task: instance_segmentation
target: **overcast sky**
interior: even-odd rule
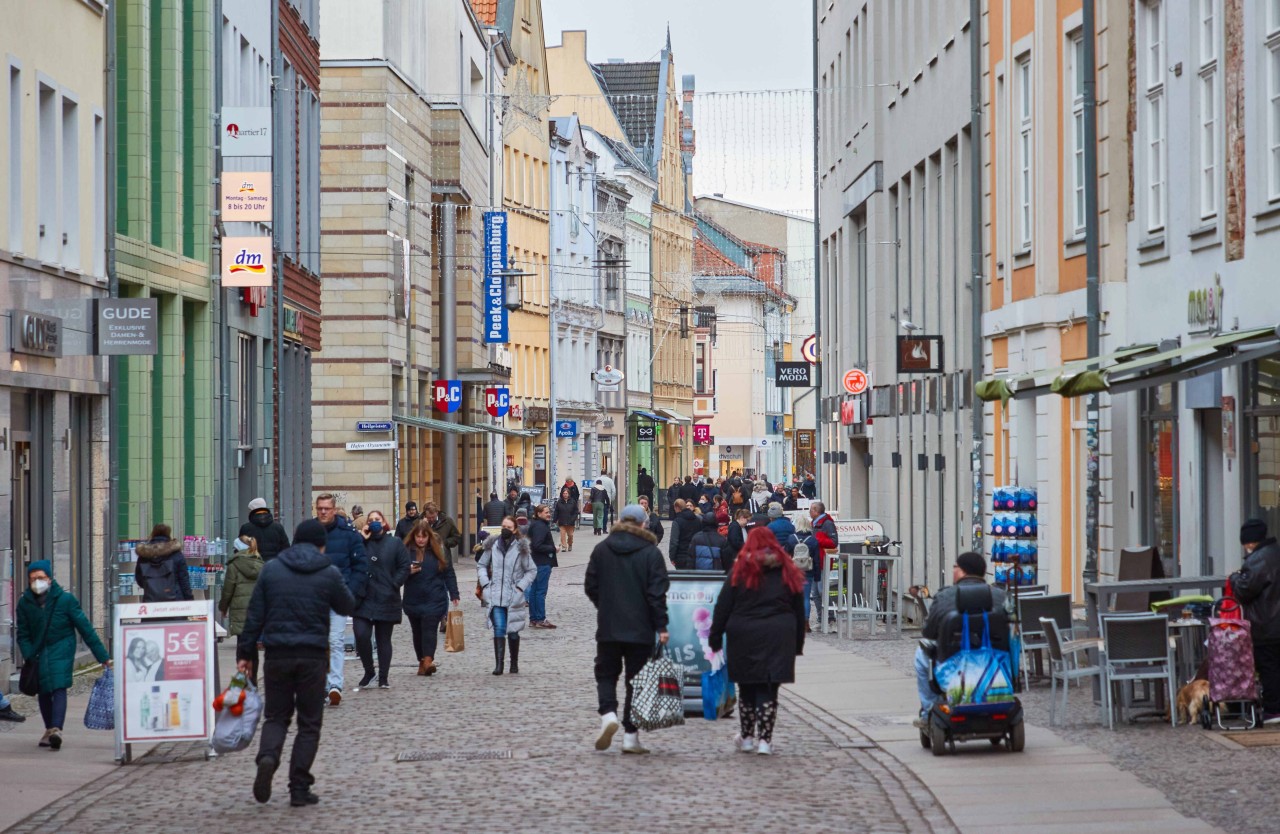
[[[629,61],[655,60],[664,43],[669,22],[677,73],[696,75],[695,127],[699,141],[694,163],[696,193],[722,192],[729,198],[795,211],[812,211],[812,131],[808,94],[769,92],[812,87],[812,11],[804,4],[774,0],[542,0],[547,46],[558,45],[562,30],[586,29],[589,60],[599,63],[616,57]],[[712,95],[708,93],[742,93],[738,95]]]

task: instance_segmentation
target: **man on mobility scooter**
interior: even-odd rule
[[[959,555],[953,568],[954,585],[939,592],[932,603],[915,656],[915,667],[921,714],[913,723],[920,731],[922,745],[940,756],[947,745],[954,751],[955,741],[987,738],[994,746],[1007,739],[1009,749],[1015,753],[1023,748],[1023,717],[1020,703],[1012,695],[1009,655],[1009,628],[1004,591],[985,583],[986,560],[979,553],[967,552]],[[952,689],[949,697],[936,678],[941,669],[951,676],[944,684]],[[946,662],[964,651],[965,657]]]

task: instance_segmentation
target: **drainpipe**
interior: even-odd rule
[[[283,73],[278,0],[268,0],[271,8],[270,20],[272,108],[273,137],[272,160],[272,197],[273,213],[272,234],[276,259],[276,282],[274,302],[275,315],[273,339],[275,348],[272,368],[274,399],[270,424],[272,429],[272,504],[277,515],[281,515],[280,465],[280,416],[285,394],[292,395],[283,384],[284,338],[284,293],[285,289],[284,258],[279,230],[281,226],[279,220],[282,201],[284,172],[279,166],[283,159],[285,126],[280,87]],[[302,229],[298,228],[295,232],[295,239]],[[294,91],[285,91],[286,96]]]
[[[971,101],[970,146],[971,324],[971,382],[976,382],[981,377],[984,367],[984,344],[982,330],[984,279],[982,164],[982,59],[981,16],[982,0],[970,0]],[[970,391],[972,419],[971,469],[973,482],[970,548],[982,553],[984,466],[985,407]]]
[[[1097,184],[1098,180],[1096,102],[1096,41],[1095,0],[1083,0],[1083,94],[1085,209],[1087,340],[1087,356],[1094,357],[1100,356],[1100,269]],[[1088,395],[1086,406],[1086,444],[1087,450],[1086,487],[1085,559],[1082,575],[1083,583],[1098,581],[1100,486],[1099,433],[1100,395],[1093,393]],[[1087,594],[1087,623],[1096,623],[1096,600]]]
[[[215,535],[226,542],[227,496],[227,481],[229,473],[228,430],[230,421],[229,355],[230,349],[228,292],[219,279],[214,285],[217,315],[219,386],[218,432],[215,443],[217,462],[216,505],[218,509],[218,523],[211,526]],[[214,174],[216,187],[220,186],[223,174],[221,109],[223,102],[223,41],[222,34],[223,0],[214,0],[213,19],[215,23],[213,36],[214,100]],[[215,253],[221,255],[222,221],[220,213],[215,213],[214,227]],[[220,276],[220,265],[214,267]]]
[[[441,207],[442,216],[441,239],[440,369],[441,378],[445,380],[457,379],[457,355],[456,222],[457,205],[447,200]],[[448,431],[443,438],[443,473],[441,496],[441,513],[456,519],[458,471],[458,435]],[[443,416],[447,422],[457,422],[457,412]]]
[[[813,5],[812,30],[814,47],[812,56],[813,112],[813,133],[814,244],[813,277],[814,299],[814,331],[818,348],[818,360],[822,361],[825,350],[822,344],[821,288],[822,266],[820,253],[822,240],[819,184],[820,160],[819,87],[818,18],[817,3]],[[823,493],[824,471],[822,457],[824,430],[824,408],[822,394],[822,373],[817,374],[817,385],[815,389],[814,473],[816,494],[825,501],[825,506],[829,512],[834,510],[838,501]]]
[[[116,4],[108,3],[105,14],[105,83],[104,98],[106,117],[105,146],[105,262],[110,298],[119,298],[120,291],[116,259],[116,239],[118,174],[117,167],[118,143],[116,131],[117,81]],[[108,381],[107,419],[108,431],[108,492],[105,530],[104,601],[108,616],[103,633],[109,640],[113,638],[114,609],[117,599],[119,586],[116,575],[115,544],[119,538],[119,446],[117,440],[120,436],[118,409],[123,406],[120,400],[119,381],[124,372],[125,359],[113,355],[107,359]],[[117,744],[117,759],[122,755],[122,748]]]

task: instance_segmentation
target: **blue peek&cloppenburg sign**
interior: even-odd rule
[[[485,212],[483,216],[484,230],[484,276],[485,344],[504,344],[509,341],[508,312],[505,306],[505,278],[503,274],[507,268],[507,212]]]

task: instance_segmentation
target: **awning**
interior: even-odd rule
[[[1061,366],[1005,376],[997,376],[978,381],[974,385],[975,395],[984,402],[1000,400],[1033,398],[1050,391],[1052,382],[1060,377],[1077,374],[1096,366],[1156,351],[1156,344],[1142,344],[1125,347],[1097,358],[1077,360],[1065,363]],[[1046,382],[1037,383],[1041,378]]]
[[[485,433],[484,429],[472,426],[433,419],[406,415],[394,415],[393,420],[401,424],[434,431],[457,434],[472,434]]]
[[[531,437],[536,436],[541,433],[533,430],[517,429],[511,429],[504,427],[491,425],[489,426],[481,426],[475,427],[484,430],[507,436],[522,437]]]
[[[651,412],[640,410],[632,410],[626,419],[630,420],[639,417],[658,422],[668,422],[668,418]]]
[[[656,410],[662,415],[668,418],[670,421],[690,423],[693,421],[688,417],[672,409],[668,408],[657,408]]]
[[[1239,363],[1280,353],[1280,326],[1272,328],[1260,328],[1223,334],[1158,353],[1146,354],[1099,369],[1059,376],[1052,384],[1052,390],[1066,398],[1106,390],[1113,394],[1191,378]]]

